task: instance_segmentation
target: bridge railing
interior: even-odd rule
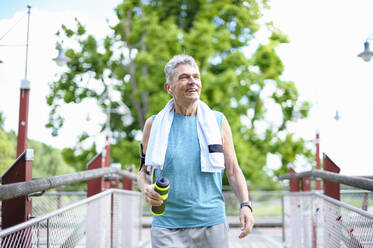
[[[41,216],[33,218],[28,221],[6,229],[0,232],[0,237],[1,247],[5,248],[18,247],[93,247],[136,247],[140,239],[141,228],[140,215],[141,196],[139,192],[135,192],[126,190],[110,189],[103,192],[69,205],[57,210]]]
[[[329,248],[340,247],[373,247],[373,214],[327,196],[319,192],[294,192],[284,194],[283,199],[283,209],[284,213],[283,224],[285,239],[285,247],[325,247]]]
[[[373,216],[372,209],[368,209],[368,200],[373,196],[373,180],[366,177],[349,176],[339,175],[339,168],[324,154],[324,170],[328,169],[329,171],[314,170],[298,173],[293,172],[279,177],[281,180],[290,179],[290,192],[283,195],[283,235],[285,247],[325,247],[329,248],[340,247],[355,247],[359,248],[368,247],[373,247]],[[318,180],[323,179],[323,191],[319,190],[312,191],[311,183],[311,179]],[[340,188],[340,184],[352,186],[358,189],[355,194],[352,190],[341,195]],[[358,194],[363,197],[363,200],[347,202],[339,201],[348,199],[347,195],[354,195]]]
[[[329,181],[335,182],[339,184],[342,184],[351,186],[356,188],[363,189],[371,191],[373,191],[373,180],[369,178],[356,176],[346,176],[331,172],[318,170],[310,170],[312,171],[308,171],[297,173],[290,173],[285,175],[281,175],[279,178],[282,180],[288,179],[307,178],[320,178]]]
[[[123,247],[135,247],[141,233],[140,215],[141,209],[141,198],[140,193],[129,190],[118,190],[121,176],[123,189],[133,189],[133,180],[137,180],[137,174],[112,167],[107,167],[104,154],[100,153],[89,162],[85,171],[45,178],[31,178],[31,162],[33,158],[33,150],[25,150],[4,174],[1,179],[4,185],[0,186],[1,216],[0,247],[20,247],[24,248],[39,247],[88,247],[92,248]],[[46,198],[43,192],[80,182],[87,182],[87,191],[84,197],[80,196],[75,200],[83,199],[71,204],[71,198],[68,205],[64,205],[62,195],[58,195],[52,200]],[[42,202],[42,198],[48,200]]]
[[[137,179],[137,175],[133,173],[119,169],[115,168],[108,167],[106,168],[95,169],[68,174],[51,177],[34,179],[30,181],[8,184],[0,186],[0,199],[1,201],[18,197],[26,195],[59,187],[60,186],[67,185],[75,183],[87,181],[93,179],[99,178],[109,174],[115,174],[135,180]]]
[[[62,191],[50,191],[46,192],[42,195],[37,197],[32,197],[32,214],[34,217],[43,215],[62,208],[63,207],[87,198],[87,194],[85,191],[73,192],[66,191],[60,190]]]

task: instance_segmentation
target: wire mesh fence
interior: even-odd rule
[[[140,194],[135,192],[111,189],[86,199],[84,199],[70,205],[23,223],[1,231],[0,236],[1,247],[5,248],[16,247],[31,248],[78,247],[102,248],[113,247],[124,247],[118,245],[126,243],[126,247],[136,247],[139,238],[140,230]]]
[[[45,214],[86,198],[86,192],[75,192],[58,191],[54,192],[45,192],[42,196],[32,197],[32,212],[34,217]],[[281,199],[284,191],[250,191],[250,198],[255,205],[255,216],[263,216],[280,217],[282,213]],[[341,190],[341,201],[356,207],[364,209],[364,207],[372,212],[373,212],[373,192],[360,190]],[[226,189],[223,193],[226,206],[226,212],[228,216],[239,216],[239,201],[232,191]],[[143,201],[142,208],[142,212],[144,216],[151,216],[150,206]]]
[[[284,236],[286,247],[323,247],[332,248],[337,247],[346,248],[350,248],[354,247],[359,248],[373,248],[373,215],[368,212],[339,201],[333,199],[317,192],[300,192],[296,193],[285,194],[283,198],[284,214]]]
[[[260,217],[281,217],[282,211],[281,200],[283,192],[281,191],[250,191],[250,200],[253,202],[255,210],[255,216]],[[223,191],[224,201],[225,199],[226,214],[229,216],[239,216],[239,209],[240,203],[238,199],[232,191]]]
[[[311,247],[309,244],[313,245],[312,244],[312,231],[309,230],[312,225],[312,194],[305,194],[301,195],[297,194],[290,194],[292,195],[285,194],[283,200],[283,206],[284,204],[283,213],[284,237],[285,239],[286,247],[304,247],[302,248]]]
[[[353,206],[359,208],[373,212],[373,193],[372,191],[360,190],[341,190],[341,201]]]
[[[32,197],[32,214],[34,217],[43,215],[61,208],[73,203],[77,202],[86,198],[87,193],[85,192],[45,192],[42,196]]]
[[[140,193],[136,192],[126,191],[121,191],[117,190],[113,196],[113,247],[134,247],[138,244],[141,239],[141,230],[142,226],[141,219],[141,209],[140,207],[142,202]]]
[[[140,193],[117,190],[111,190],[111,197],[94,200],[86,199],[86,192],[46,192],[42,196],[32,197],[33,209],[33,223],[10,233],[8,229],[4,230],[0,233],[1,247],[124,247],[135,247],[141,237],[141,215],[151,215],[149,206],[141,198]],[[341,195],[342,202],[335,203],[323,198],[320,194],[307,193],[285,194],[283,201],[284,210],[281,204],[283,191],[250,191],[250,197],[255,205],[255,216],[272,216],[281,217],[283,210],[284,235],[287,247],[311,247],[314,243],[319,247],[373,247],[373,236],[372,218],[365,216],[359,212],[361,208],[371,210],[373,201],[373,192],[352,190],[342,190]],[[226,203],[226,211],[228,216],[237,216],[239,212],[239,202],[232,191],[224,191],[223,195]],[[346,207],[346,203],[360,209]],[[109,211],[113,211],[111,216]]]

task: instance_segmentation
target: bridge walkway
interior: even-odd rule
[[[230,248],[278,248],[282,247],[282,235],[281,218],[256,218],[256,225],[253,230],[246,238],[240,239],[238,237],[240,233],[238,218],[237,216],[228,216],[227,219],[229,223],[230,227],[229,233],[230,243]],[[141,241],[138,248],[151,248],[150,233],[151,217],[147,216],[141,218],[142,219]]]

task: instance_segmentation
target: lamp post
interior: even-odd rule
[[[29,99],[30,85],[30,81],[27,80],[28,54],[29,31],[30,16],[31,10],[31,5],[27,5],[28,10],[27,15],[28,13],[27,33],[26,44],[26,54],[25,69],[25,73],[24,80],[21,80],[20,94],[20,98],[19,121],[18,132],[17,143],[17,157],[23,153],[27,147],[27,137],[28,119]]]
[[[69,58],[65,56],[64,52],[64,48],[63,50],[61,43],[58,42],[57,45],[58,54],[56,58],[52,59],[52,60],[56,62],[57,65],[61,67],[65,65],[70,59]]]
[[[19,121],[17,141],[17,159],[7,170],[2,176],[2,183],[3,185],[21,182],[30,181],[32,180],[32,170],[33,152],[31,149],[27,149],[27,138],[28,116],[29,103],[30,81],[27,80],[28,58],[29,30],[30,17],[31,9],[31,5],[27,5],[28,10],[27,11],[28,19],[27,26],[26,49],[25,72],[24,78],[21,82],[20,93]],[[2,201],[1,218],[2,218],[1,227],[3,230],[10,227],[28,220],[32,217],[32,201],[28,195],[27,195]],[[19,240],[16,244],[20,247],[31,248],[31,241],[26,239],[27,240]],[[31,231],[27,229],[25,235],[31,235]],[[5,238],[1,243],[6,243],[8,242]]]
[[[107,107],[106,112],[107,116],[106,121],[106,131],[104,152],[104,156],[103,158],[104,162],[104,167],[110,167],[110,153],[111,149],[110,142],[111,135],[110,122],[111,113],[112,111],[111,106],[110,95],[111,89],[111,85],[109,84],[104,98],[107,102]],[[112,181],[110,179],[104,183],[105,188],[111,188],[111,186],[114,186],[118,184],[119,182],[112,185]]]
[[[105,145],[104,149],[103,158],[104,167],[109,167],[110,165],[110,140],[111,136],[110,123],[110,115],[112,111],[111,107],[110,98],[111,85],[108,85],[108,89],[104,97],[104,99],[109,100],[108,105],[106,111],[107,116],[106,123],[106,128]],[[56,62],[57,65],[61,67],[65,65],[67,65],[65,64],[71,60],[67,57],[65,55],[64,48],[63,50],[61,43],[63,42],[58,42],[57,45],[58,54],[56,58],[52,59],[52,60]],[[107,183],[106,185],[107,189],[109,186]]]
[[[316,170],[320,170],[321,169],[320,156],[320,134],[318,130],[317,129],[315,142],[316,144]],[[321,181],[320,179],[316,179],[316,190],[320,190],[322,189],[321,185]]]
[[[106,129],[105,146],[104,150],[103,159],[104,167],[109,167],[110,165],[110,133],[111,135],[110,128],[110,115],[112,111],[111,109],[110,102],[108,103],[107,112]],[[66,63],[70,61],[70,58],[66,57],[65,54],[64,50],[62,47],[62,42],[57,42],[57,47],[58,53],[57,57],[52,59],[52,60],[56,62],[57,65],[61,67],[65,65],[66,65]],[[109,87],[107,92],[105,95],[105,99],[107,99],[110,101],[109,97],[111,88],[108,86]]]
[[[369,41],[372,40],[373,40],[373,32],[372,34],[368,36],[368,37],[364,43],[364,51],[358,54],[357,56],[362,58],[364,61],[369,62],[373,56],[373,52],[370,50],[370,46]]]

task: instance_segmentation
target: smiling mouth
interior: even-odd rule
[[[199,91],[196,89],[189,89],[185,92],[190,93],[195,93],[193,92],[197,93]]]

